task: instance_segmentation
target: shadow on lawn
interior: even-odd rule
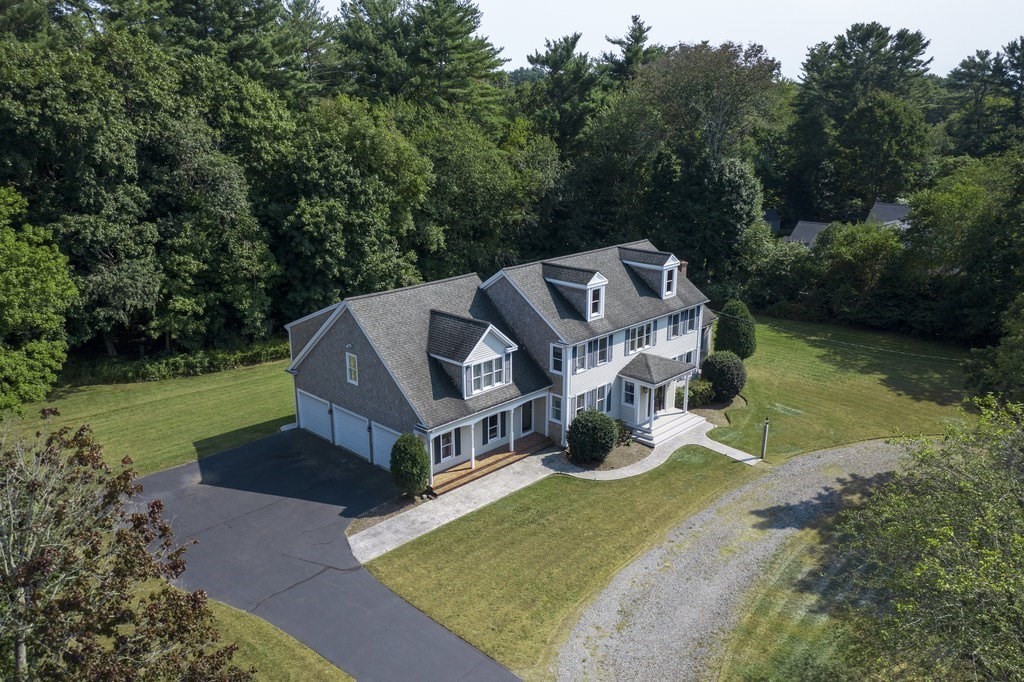
[[[289,415],[250,425],[193,442],[198,458],[203,458],[258,439],[279,432],[281,426],[294,421],[294,415]]]
[[[891,471],[868,476],[853,475],[837,479],[834,486],[827,486],[812,497],[796,503],[778,505],[751,512],[762,519],[754,525],[760,529],[803,529],[812,528],[820,530],[832,522],[836,514],[843,508],[865,498],[875,489],[891,479]]]
[[[880,376],[883,384],[899,395],[913,399],[933,402],[940,405],[956,405],[962,403],[965,396],[962,370],[954,349],[944,354],[940,348],[933,353],[926,351],[917,353],[896,348],[887,348],[888,342],[881,342],[877,345],[855,339],[842,339],[824,332],[817,325],[786,323],[776,320],[762,320],[763,324],[775,332],[807,344],[821,351],[820,358],[842,371]]]
[[[305,431],[294,429],[277,433],[219,453],[200,458],[198,464],[202,484],[275,496],[306,500],[341,507],[341,516],[353,518],[394,496],[396,491],[391,475],[386,471]],[[197,452],[206,441],[223,438],[220,436],[195,443]]]

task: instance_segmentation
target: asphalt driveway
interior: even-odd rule
[[[140,479],[147,499],[161,498],[178,540],[197,539],[186,555],[187,569],[178,584],[186,590],[203,589],[213,598],[255,614],[294,636],[359,680],[514,680],[514,675],[395,595],[367,572],[352,555],[344,531],[351,519],[395,493],[389,474],[305,432],[293,430]]]

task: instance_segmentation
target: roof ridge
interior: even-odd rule
[[[600,247],[586,251],[567,254],[562,256],[558,256],[553,258],[542,259],[514,265],[501,268],[502,271],[506,271],[550,262],[561,267],[574,267],[572,266],[565,266],[554,261],[561,259],[565,259],[588,255],[625,246],[630,246],[639,244],[650,241],[647,238],[621,244],[615,244],[604,247]]]
[[[656,249],[652,250],[636,248],[626,245],[620,245],[616,248],[622,249],[620,250],[635,251],[645,253],[655,253],[661,255],[675,255],[670,252],[663,251]]]
[[[375,292],[345,298],[342,302],[362,300],[388,294],[407,291],[428,286],[437,285],[475,276],[479,280],[479,275],[475,272],[471,272],[464,274],[417,284]]]
[[[491,323],[471,317],[461,315],[447,311],[435,308],[430,308],[429,310],[430,314],[437,314],[449,317],[462,321],[468,322],[487,327],[491,326]]]
[[[562,268],[572,270],[589,273],[597,273],[598,271],[592,268],[585,268],[576,266],[566,265],[549,261],[541,261],[541,265],[550,265],[554,267]]]

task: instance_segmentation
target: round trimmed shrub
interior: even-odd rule
[[[578,464],[598,463],[603,462],[616,443],[619,435],[619,429],[615,420],[608,415],[594,410],[587,410],[576,416],[569,428],[566,437],[569,448],[569,459]]]
[[[702,377],[713,385],[715,401],[727,401],[739,394],[745,384],[746,378],[746,371],[742,361],[735,353],[728,351],[717,351],[706,358],[702,364]]]
[[[728,301],[723,307],[716,324],[714,340],[714,350],[719,351],[731,351],[744,360],[753,355],[756,349],[756,329],[754,319],[747,307],[742,301],[734,299]]]
[[[688,409],[693,409],[702,407],[710,403],[714,400],[714,388],[710,381],[698,378],[693,378],[689,384],[689,397],[686,403]],[[681,387],[676,390],[675,406],[681,410],[684,405],[684,394],[685,388]]]
[[[429,485],[430,467],[429,457],[422,440],[411,433],[405,433],[398,438],[391,451],[391,471],[397,487],[404,493],[410,496],[414,496],[423,493]]]

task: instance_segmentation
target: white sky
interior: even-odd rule
[[[526,55],[543,49],[545,38],[557,38],[577,31],[583,34],[579,47],[595,57],[612,47],[604,41],[606,35],[622,37],[635,13],[651,28],[651,41],[666,44],[685,42],[756,42],[765,46],[770,56],[781,61],[784,76],[797,78],[808,47],[845,31],[852,23],[876,20],[894,29],[905,28],[922,31],[931,41],[932,71],[942,76],[977,49],[995,50],[1024,33],[1024,0],[751,0],[633,0],[629,2],[610,0],[476,0],[483,14],[481,32],[503,50],[502,56],[510,60],[506,68],[526,66]]]

